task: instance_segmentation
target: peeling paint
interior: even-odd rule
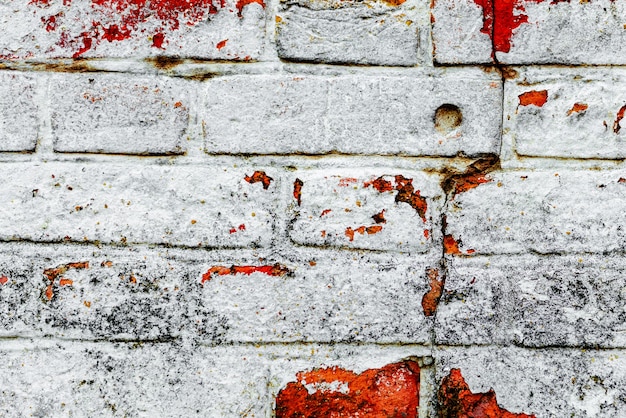
[[[214,276],[237,275],[241,274],[246,275],[250,275],[254,273],[260,273],[271,276],[278,277],[284,276],[290,274],[291,272],[288,268],[280,264],[277,263],[272,265],[252,266],[240,266],[232,265],[231,267],[219,266],[212,266],[207,272],[202,275],[201,284],[211,280]]]
[[[254,184],[260,182],[262,185],[264,190],[267,190],[273,180],[274,179],[270,177],[263,171],[255,171],[252,176],[248,176],[246,175],[244,179],[247,183]]]
[[[295,179],[294,184],[293,195],[296,200],[298,206],[301,206],[301,200],[303,181],[299,179]]]
[[[434,315],[435,313],[442,294],[444,286],[444,280],[439,278],[439,270],[435,268],[430,268],[426,270],[427,279],[429,283],[430,289],[423,297],[421,302],[423,310],[425,316],[429,317]]]
[[[548,94],[547,90],[536,91],[535,90],[526,92],[519,95],[519,106],[527,106],[532,105],[536,106],[541,107],[547,102],[548,98]]]

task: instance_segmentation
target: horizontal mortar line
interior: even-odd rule
[[[622,256],[626,255],[626,250],[595,251],[597,252],[589,251],[563,252],[555,251],[542,252],[532,249],[526,249],[525,252],[481,253],[475,253],[471,255],[465,254],[453,254],[455,255],[446,254],[445,256],[447,260],[462,259],[466,260],[475,258],[477,259],[481,258],[500,257],[521,257],[531,255],[545,257],[552,257],[556,256],[563,257],[590,256]]]
[[[605,347],[582,345],[577,346],[571,345],[556,345],[530,346],[520,345],[512,343],[508,344],[496,343],[472,344],[439,344],[435,343],[433,346],[433,350],[444,349],[450,349],[454,350],[459,349],[482,348],[511,349],[510,348],[532,351],[549,351],[558,350],[581,351],[607,352],[618,351],[622,351],[626,350],[626,346],[622,347]]]

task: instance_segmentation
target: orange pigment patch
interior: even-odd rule
[[[76,262],[74,263],[70,263],[58,266],[59,267],[44,270],[43,274],[51,281],[53,281],[59,276],[65,274],[68,270],[73,269],[85,269],[89,268],[89,262]]]
[[[228,41],[228,38],[217,43],[216,46],[217,49],[220,50],[225,47]]]
[[[8,281],[9,280],[8,277],[4,276],[0,276],[0,285],[5,285]]]
[[[298,206],[302,205],[301,204],[301,190],[303,185],[303,181],[297,178],[294,182],[294,186],[293,195],[297,202]]]
[[[277,263],[273,265],[253,266],[236,266],[234,265],[230,267],[216,266],[211,267],[202,277],[201,284],[204,284],[204,282],[209,281],[215,276],[234,275],[242,274],[246,275],[250,275],[254,273],[260,273],[276,277],[287,275],[291,271],[283,265]]]
[[[252,176],[245,176],[244,180],[250,184],[254,184],[259,182],[263,184],[263,189],[266,190],[269,188],[270,184],[273,180],[274,179],[270,177],[263,171],[255,171]]]
[[[546,103],[548,98],[548,94],[547,90],[536,91],[534,90],[527,92],[523,93],[518,96],[520,105],[523,106],[536,105],[534,106],[542,107]]]
[[[625,105],[621,107],[617,113],[616,118],[613,125],[613,130],[615,134],[619,134],[619,133],[621,129],[621,124],[620,124],[625,115],[626,111],[626,105]]]
[[[339,181],[339,186],[343,187],[347,187],[356,183],[357,183],[358,180],[355,178],[341,178]]]
[[[459,248],[459,245],[456,239],[451,235],[446,235],[445,234],[443,243],[444,245],[444,250],[445,254],[456,255],[462,254]]]
[[[323,210],[320,216],[321,217],[325,216],[326,215],[332,211],[331,209],[327,209]]]
[[[522,413],[512,413],[498,406],[495,392],[492,389],[485,393],[472,393],[464,379],[459,369],[452,369],[449,375],[443,379],[438,393],[438,398],[440,407],[439,416],[450,418],[466,418],[470,417],[479,418],[535,418],[535,415],[529,415]]]
[[[372,186],[380,193],[394,190],[393,189],[393,185],[390,181],[386,180],[382,177],[382,176],[372,181],[366,182],[364,182],[364,187],[367,188],[371,186]]]
[[[472,189],[477,187],[482,184],[492,181],[483,174],[471,174],[458,177],[455,181],[455,185],[454,192],[455,195]]]
[[[424,295],[421,302],[424,314],[424,315],[428,317],[433,316],[436,311],[439,302],[443,291],[444,283],[443,279],[439,279],[439,273],[438,269],[431,268],[426,270],[427,277],[429,281],[430,290]]]
[[[571,109],[567,112],[567,116],[569,116],[573,114],[574,113],[578,113],[586,111],[588,109],[588,105],[583,103],[575,103]]]
[[[59,285],[62,286],[72,286],[73,284],[73,280],[65,278],[61,278],[59,282]]]
[[[53,291],[53,287],[52,285],[48,285],[46,289],[45,294],[46,298],[50,301],[52,298],[54,294]]]
[[[382,231],[383,227],[378,225],[370,226],[363,226],[363,225],[353,229],[350,227],[346,228],[345,233],[349,240],[353,242],[355,233],[362,235],[366,233],[369,235],[373,235]]]
[[[378,369],[369,369],[360,374],[337,367],[318,369],[297,374],[297,382],[290,382],[278,394],[276,400],[276,418],[349,417],[395,417],[418,418],[420,380],[420,368],[416,362],[407,360],[398,363],[390,364]]]

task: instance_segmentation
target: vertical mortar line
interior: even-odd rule
[[[420,65],[430,67],[434,67],[434,45],[432,35],[432,25],[431,21],[433,5],[432,0],[428,2],[427,10],[429,12],[425,14],[426,18],[426,22],[416,22],[416,28],[418,39],[418,66]],[[421,27],[426,28],[423,31],[419,29]]]
[[[39,126],[37,143],[35,152],[34,159],[44,161],[54,157],[54,151],[53,136],[51,124],[51,84],[50,80],[53,75],[43,72],[35,72],[37,79],[37,87],[36,100],[38,107]]]
[[[508,166],[515,163],[517,159],[517,155],[515,151],[515,140],[511,134],[505,135],[504,131],[506,112],[505,113],[506,97],[506,91],[505,87],[506,79],[505,73],[506,69],[499,67],[499,70],[501,74],[502,86],[501,108],[500,133],[500,152],[499,152],[501,164]]]
[[[289,225],[292,200],[291,198],[293,189],[293,184],[292,180],[298,176],[291,176],[288,170],[285,169],[283,163],[277,165],[279,178],[277,182],[279,185],[279,198],[277,204],[273,227],[273,238],[270,245],[270,253],[278,255],[289,253],[292,251],[286,251],[280,246],[291,246],[288,229]]]
[[[189,92],[189,119],[185,139],[185,153],[182,157],[183,162],[196,163],[201,163],[207,160],[208,156],[205,151],[205,146],[201,114],[201,110],[204,106],[205,94],[207,87],[203,81],[187,80],[183,79],[185,84],[188,84]]]

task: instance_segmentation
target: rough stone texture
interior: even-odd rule
[[[50,80],[51,92],[51,116],[55,151],[60,152],[122,153],[127,154],[175,154],[183,152],[186,129],[189,122],[190,91],[192,87],[189,83],[183,83],[168,78],[138,77],[123,75],[97,73],[99,74],[77,75],[67,74],[54,77]]]
[[[0,151],[33,151],[36,146],[39,126],[38,119],[38,108],[35,102],[36,88],[36,82],[33,76],[12,72],[1,71],[0,76]]]
[[[600,70],[575,68],[542,70],[530,68],[521,69],[516,79],[508,80],[505,85],[504,128],[507,136],[513,140],[518,154],[529,156],[591,158],[608,158],[617,159],[626,157],[626,120],[622,120],[626,107],[626,73],[621,69]],[[543,93],[546,98],[534,103],[523,98]]]
[[[457,348],[439,349],[435,354],[437,382],[449,374],[451,369],[458,367],[473,393],[482,393],[494,389],[499,405],[510,412],[532,414],[538,418],[551,417],[573,417],[577,418],[598,417],[622,417],[626,402],[623,396],[623,388],[626,383],[626,353],[622,350],[586,350],[561,348],[534,350],[485,346]]]
[[[626,23],[626,3],[620,0],[591,0],[583,2],[570,1],[524,0],[494,0],[496,7],[494,38],[496,57],[499,62],[509,64],[543,64],[547,63],[564,64],[626,64],[626,31],[623,27]]]
[[[345,247],[375,250],[427,252],[440,238],[439,214],[443,197],[438,185],[439,176],[431,176],[418,172],[399,172],[378,169],[358,171],[299,173],[294,185],[296,189],[294,197],[294,218],[291,223],[290,236],[296,243],[304,245]]]
[[[486,177],[489,181],[461,194],[457,194],[449,203],[446,234],[457,241],[461,254],[506,254],[530,252],[547,253],[563,253],[625,251],[626,247],[626,233],[622,227],[626,221],[624,213],[614,208],[621,207],[626,197],[626,172],[622,170],[608,171],[556,171],[543,171],[493,172]]]
[[[196,247],[241,247],[266,245],[271,241],[273,228],[272,214],[277,203],[276,184],[271,184],[266,191],[261,184],[249,184],[244,178],[253,173],[254,169],[200,168],[202,167],[129,164],[49,163],[22,165],[18,171],[13,163],[0,166],[0,175],[4,180],[0,188],[3,198],[0,204],[0,240],[27,240],[47,242],[61,241],[126,244],[143,243]]]
[[[493,45],[492,40],[493,18],[489,18],[491,5],[489,0],[434,0],[432,4],[432,32],[434,49],[433,53],[435,62],[442,64],[489,64],[493,62]]]
[[[232,0],[221,2],[209,0],[195,0],[188,2],[179,2],[160,0],[150,2],[121,0],[104,1],[100,0],[87,1],[36,0],[28,2],[19,2],[4,0],[0,3],[0,60],[39,60],[51,58],[135,57],[168,56],[175,57],[195,57],[208,59],[248,60],[258,58],[262,51],[264,35],[264,4],[262,0],[239,2]]]
[[[433,322],[421,313],[420,298],[427,290],[427,269],[437,266],[435,257],[361,255],[309,251],[278,258],[243,251],[214,253],[169,250],[95,249],[88,247],[60,247],[56,250],[28,245],[4,244],[1,248],[0,275],[7,279],[0,287],[0,337],[52,335],[65,338],[121,340],[165,340],[183,338],[212,343],[279,341],[354,341],[428,343]],[[28,256],[39,251],[39,257]],[[273,265],[274,270],[262,268]]]
[[[412,77],[384,76],[340,76],[330,77],[308,76],[257,76],[216,78],[208,82],[205,107],[200,111],[205,130],[207,153],[235,153],[276,154],[291,153],[322,154],[332,152],[363,154],[389,154],[454,156],[458,153],[473,155],[497,152],[500,133],[501,82],[497,74],[491,74],[475,69],[416,70]],[[459,107],[461,117],[456,119],[445,118],[436,125],[436,112],[443,104]]]
[[[501,256],[466,258],[455,258],[448,261],[448,272],[445,285],[446,291],[437,311],[437,323],[435,327],[438,342],[444,344],[486,344],[493,343],[522,345],[532,347],[560,346],[583,347],[624,347],[626,343],[624,332],[626,328],[626,295],[623,281],[626,265],[622,256],[585,255],[575,256]]]
[[[282,59],[315,62],[410,66],[418,63],[418,31],[417,22],[422,20],[420,14],[428,13],[422,2],[398,0],[384,1],[337,1],[322,2],[315,0],[282,0],[280,11],[276,18],[278,54]]]

